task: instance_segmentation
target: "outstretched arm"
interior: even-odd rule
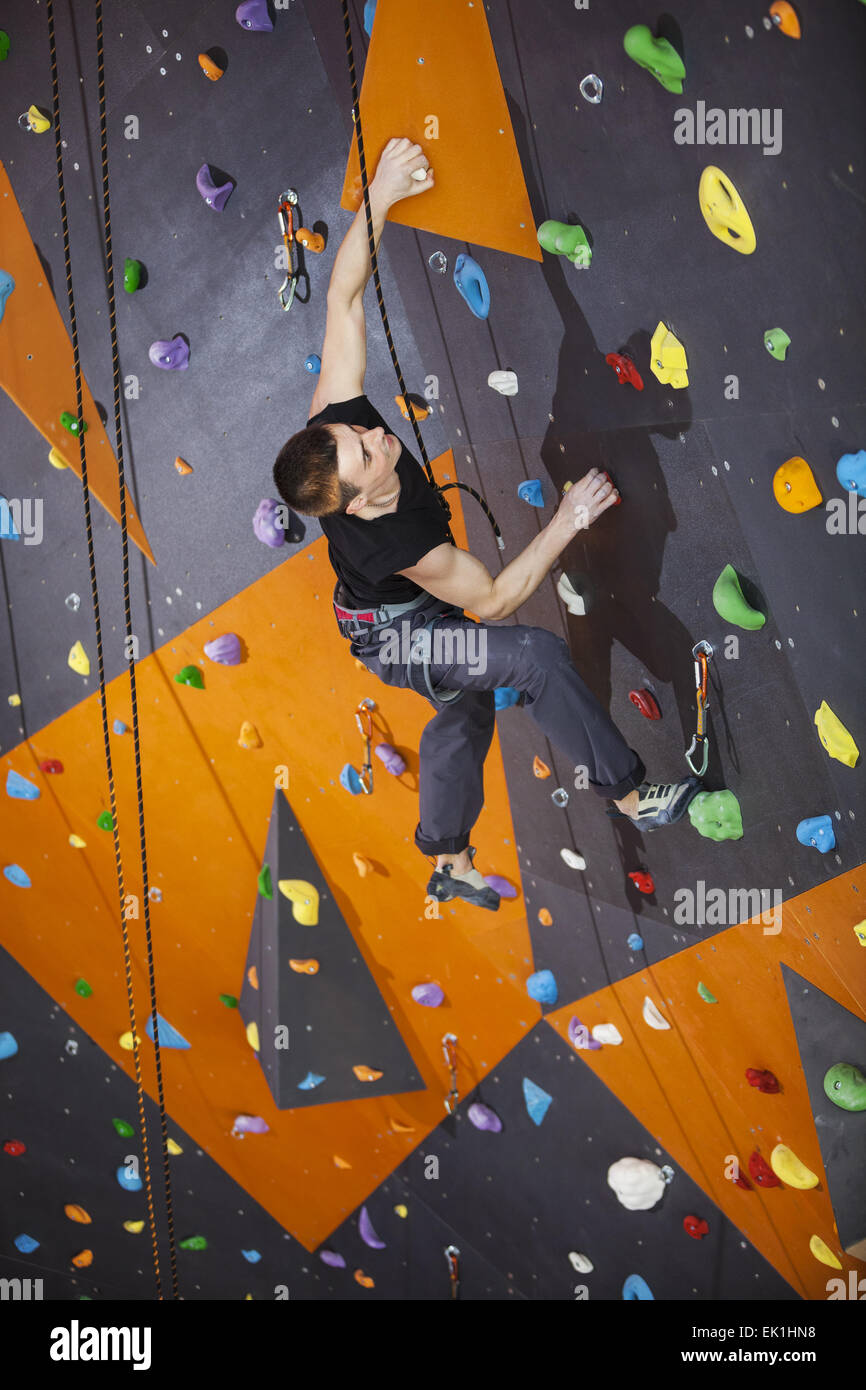
[[[366,341],[363,293],[372,270],[365,212],[363,202],[336,256],[328,289],[326,327],[320,375],[309,413],[313,416],[331,402],[350,399],[362,393],[366,366]],[[369,188],[374,243],[377,248],[390,206],[402,199],[425,191],[434,185],[433,173],[420,146],[405,139],[394,138],[386,145]],[[415,170],[427,171],[424,181],[412,177]]]

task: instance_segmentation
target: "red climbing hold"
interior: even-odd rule
[[[644,390],[644,383],[633,361],[628,355],[617,353],[611,353],[606,356],[605,360],[614,370],[620,384],[630,384],[636,389],[640,391]]]
[[[18,1156],[26,1152],[26,1147],[21,1141],[15,1140],[10,1140],[3,1143],[3,1150],[7,1155],[14,1156]]]
[[[605,469],[603,472],[603,476],[607,478],[613,488],[616,488],[616,484],[610,474]],[[621,495],[618,495],[613,505],[617,506],[621,505],[622,499]]]
[[[758,1185],[762,1187],[770,1187],[781,1186],[781,1181],[756,1149],[751,1156],[748,1165],[750,1174]]]
[[[691,1214],[685,1217],[683,1221],[684,1228],[688,1235],[695,1239],[701,1239],[709,1233],[709,1226],[705,1219],[700,1219]]]
[[[64,769],[61,761],[57,759],[47,759],[39,763],[40,770],[48,774],[58,774],[63,773]]]
[[[744,1175],[740,1174],[734,1179],[735,1185],[736,1185],[744,1190],[751,1191],[751,1185],[745,1177]]]
[[[629,698],[636,707],[648,720],[660,720],[662,716],[656,700],[650,691],[645,688],[629,691]]]
[[[780,1084],[772,1072],[768,1070],[759,1070],[748,1068],[745,1073],[748,1083],[766,1094],[774,1094],[780,1092]]]
[[[650,874],[643,872],[630,872],[627,877],[632,881],[639,892],[646,895],[650,895],[654,893],[655,889],[653,880]]]

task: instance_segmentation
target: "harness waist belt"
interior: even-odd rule
[[[341,635],[345,637],[355,637],[388,625],[396,618],[421,607],[431,596],[423,592],[415,599],[406,603],[381,605],[357,610],[348,608],[337,602],[338,585],[334,592],[333,607]]]

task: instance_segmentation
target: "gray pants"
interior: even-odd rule
[[[645,767],[575,669],[566,643],[548,630],[532,626],[477,623],[431,596],[429,603],[393,623],[392,628],[352,641],[351,652],[386,685],[425,692],[424,671],[406,660],[412,636],[429,623],[430,675],[434,691],[464,690],[463,696],[451,704],[432,703],[437,712],[424,729],[420,742],[419,821],[414,838],[417,848],[426,856],[458,852],[469,846],[471,831],[484,805],[483,767],[495,726],[494,689],[507,686],[522,692],[524,706],[551,743],[576,766],[585,766],[589,783],[602,798],[621,799],[644,779]]]

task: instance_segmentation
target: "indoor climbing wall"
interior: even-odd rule
[[[505,551],[471,497],[451,491],[454,536],[496,571],[539,534],[566,484],[595,466],[611,473],[623,501],[577,539],[516,618],[567,637],[575,663],[659,781],[682,776],[706,683],[706,796],[677,829],[650,836],[606,817],[583,777],[503,693],[474,844],[505,892],[498,915],[424,902],[427,866],[414,847],[419,741],[430,707],[357,668],[332,622],[327,548],[313,519],[274,526],[272,460],[309,413],[333,256],[361,194],[341,5],[190,4],[169,19],[153,0],[132,0],[106,19],[107,133],[137,704],[129,691],[100,157],[96,34],[89,19],[56,13],[64,180],[86,431],[79,437],[45,7],[21,5],[0,60],[0,377],[4,442],[0,558],[7,609],[2,634],[0,878],[1,1276],[44,1278],[46,1299],[154,1298],[146,1186],[153,1184],[160,1248],[168,1245],[164,1171],[169,1173],[179,1293],[186,1299],[821,1300],[866,1273],[866,1196],[861,1171],[866,1040],[863,613],[866,609],[862,89],[865,8],[855,0],[768,7],[746,0],[685,6],[663,20],[633,4],[440,5],[434,24],[419,0],[350,6],[368,167],[391,133],[425,142],[438,187],[396,210],[379,254],[384,296],[406,386],[431,408],[420,427],[437,480],[471,483],[496,515]],[[415,453],[371,292],[366,392]],[[82,445],[91,495],[114,801],[107,773],[82,485]],[[148,933],[153,942],[168,1144],[163,1154],[148,984]],[[372,700],[373,795],[361,791],[363,700]],[[146,823],[146,876],[138,833],[137,743]],[[121,903],[137,1014],[128,1012]]]

